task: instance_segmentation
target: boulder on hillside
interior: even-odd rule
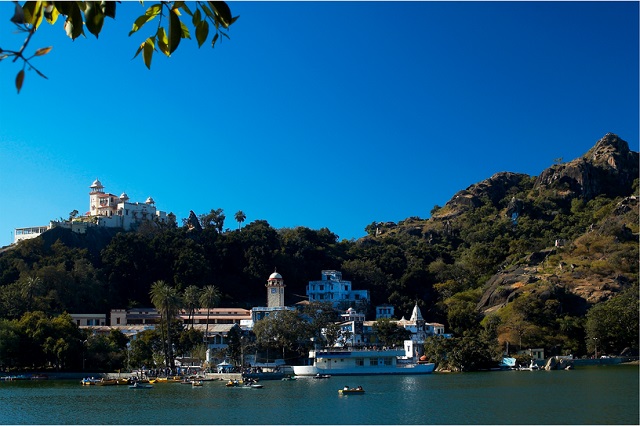
[[[534,185],[535,188],[548,188],[569,191],[571,196],[589,200],[599,195],[606,195],[610,197],[625,195],[631,192],[633,181],[638,178],[639,168],[638,164],[639,158],[637,152],[630,151],[628,143],[612,133],[608,133],[591,149],[581,158],[576,159],[567,163],[555,165],[543,171],[537,179]]]

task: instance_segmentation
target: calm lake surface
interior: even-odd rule
[[[176,383],[155,384],[151,390],[136,390],[123,386],[81,386],[78,381],[17,381],[0,383],[0,424],[632,424],[639,425],[639,369],[637,365],[581,367],[571,371],[515,371],[413,376],[379,376],[333,377],[326,379],[299,378],[295,381],[263,381],[264,389],[225,388],[223,381],[206,382],[202,388]],[[353,387],[362,385],[367,394],[340,396],[336,391],[346,385]]]

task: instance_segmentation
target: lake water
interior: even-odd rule
[[[378,376],[334,377],[322,380],[303,378],[293,381],[263,381],[264,389],[227,388],[224,381],[205,382],[204,387],[193,387],[177,383],[156,384],[149,390],[134,390],[124,386],[81,386],[78,381],[17,381],[0,383],[0,424],[632,424],[639,425],[639,370],[637,365],[581,367],[570,371],[515,371],[413,376]],[[346,385],[353,387],[360,385],[366,390],[366,394],[341,396],[336,391]]]

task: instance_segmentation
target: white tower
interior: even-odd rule
[[[97,178],[90,187],[90,205],[89,214],[92,216],[97,215],[97,211],[100,206],[99,204],[100,202],[99,200],[100,196],[104,194],[104,188],[100,181]]]
[[[270,276],[266,285],[267,289],[267,307],[284,307],[284,289],[285,285],[283,279],[281,275],[275,271]]]

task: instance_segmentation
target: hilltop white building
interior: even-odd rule
[[[166,212],[157,210],[155,206],[155,202],[152,197],[148,197],[144,203],[134,202],[130,202],[128,195],[124,192],[119,196],[109,193],[105,193],[104,187],[97,178],[90,187],[90,197],[89,210],[84,217],[78,220],[85,221],[88,217],[98,226],[122,228],[126,231],[133,229],[142,222],[152,220],[156,220],[162,223],[167,223],[167,218]]]
[[[120,196],[105,192],[102,184],[97,178],[90,187],[89,198],[89,210],[82,216],[74,218],[70,221],[51,221],[48,226],[40,226],[21,228],[16,228],[14,234],[14,243],[36,237],[54,227],[63,227],[78,233],[85,233],[88,227],[97,226],[116,228],[121,228],[126,231],[132,230],[144,221],[156,221],[165,224],[168,220],[166,212],[157,210],[153,198],[149,197],[144,203],[136,202],[130,202],[127,194],[123,192]]]

